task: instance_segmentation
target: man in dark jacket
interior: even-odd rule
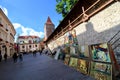
[[[13,55],[14,64],[15,63],[17,62],[17,58],[18,58],[16,51]]]

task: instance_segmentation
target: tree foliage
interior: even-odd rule
[[[56,5],[56,10],[58,14],[62,14],[63,19],[68,13],[69,13],[71,9],[78,0],[56,0],[57,4]]]

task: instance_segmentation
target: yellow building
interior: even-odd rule
[[[14,52],[14,37],[16,33],[16,32],[12,24],[9,20],[8,18],[4,13],[0,7],[0,47],[1,53],[3,56],[6,52],[9,58]]]

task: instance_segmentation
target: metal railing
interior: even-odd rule
[[[110,43],[112,45],[113,49],[113,50],[120,46],[120,31],[119,31],[107,42]]]

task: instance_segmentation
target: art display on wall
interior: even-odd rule
[[[69,66],[74,68],[77,69],[77,62],[78,58],[71,57],[70,59]]]
[[[112,80],[112,68],[111,64],[101,63],[95,62],[91,62],[91,68],[90,75],[96,79],[97,80]]]
[[[68,32],[64,34],[64,45],[69,46],[69,40],[68,35],[69,37],[69,32]]]
[[[65,65],[69,65],[70,57],[70,55],[68,54],[65,55],[64,63]]]
[[[68,32],[64,35],[64,41],[65,51],[66,53],[70,53],[70,55],[78,55],[79,52],[77,39],[76,32],[73,28],[73,30]]]
[[[76,30],[74,28],[73,30],[68,33],[70,33],[69,38],[70,50],[70,54],[73,55],[78,56],[79,52],[79,47],[76,34]]]
[[[64,46],[64,51],[66,54],[70,54],[70,47],[68,46]]]
[[[110,53],[109,52],[107,43],[103,43],[101,44],[95,44],[90,46],[91,48],[92,55],[92,59],[96,61],[107,62],[111,62],[110,57]]]
[[[78,58],[77,70],[85,74],[88,74],[89,64],[90,63],[85,60],[79,59]]]
[[[79,57],[84,58],[88,58],[90,56],[89,53],[89,47],[86,45],[82,46],[80,46],[79,49]]]

